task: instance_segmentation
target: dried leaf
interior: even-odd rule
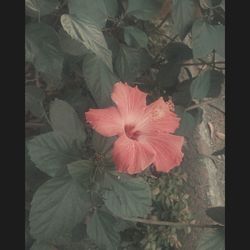
[[[217,132],[215,133],[218,138],[222,140],[225,140],[225,134],[220,132]]]
[[[208,125],[210,133],[210,137],[213,141],[214,137],[214,127],[212,123],[210,122],[208,122]]]

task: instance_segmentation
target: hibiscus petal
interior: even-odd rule
[[[136,126],[135,130],[137,130],[145,134],[151,134],[157,132],[162,132],[173,133],[179,126],[179,122],[180,120],[175,113],[170,110],[171,106],[163,100],[162,96],[161,98],[160,98],[146,107],[144,114],[143,119],[140,120]]]
[[[142,115],[143,111],[146,107],[146,98],[147,94],[141,91],[137,87],[131,87],[126,84],[127,83],[123,84],[122,82],[116,82],[118,83],[114,84],[112,95],[112,99],[117,106],[118,109],[126,124],[135,124]]]
[[[154,162],[153,162],[157,170],[157,171],[164,172],[168,172],[175,167],[180,165],[181,162],[183,157],[183,154],[181,150],[184,142],[184,137],[163,133],[158,134],[149,136],[145,136],[142,138],[140,138],[140,140],[148,142],[152,147],[155,151],[156,153]]]
[[[141,172],[145,169],[151,164],[153,163],[154,159],[155,153],[151,146],[146,143],[141,143],[135,140],[129,139],[126,135],[122,135],[115,141],[112,153],[114,162],[115,162],[117,171],[119,172],[123,172],[131,174],[133,174]]]
[[[116,108],[114,107],[108,107],[110,108],[100,109],[91,109],[87,112],[85,114],[87,122],[89,122],[94,130],[101,134],[101,135],[109,137],[112,136],[120,134],[124,132],[124,127],[120,114]]]

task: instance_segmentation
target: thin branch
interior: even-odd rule
[[[146,219],[133,218],[121,217],[122,219],[134,222],[137,222],[147,224],[163,226],[183,227],[188,227],[205,228],[219,228],[223,227],[223,225],[217,224],[195,224],[185,223],[177,222],[161,221]]]
[[[217,100],[217,98],[213,98],[215,99],[211,99],[204,101],[203,101],[197,104],[191,106],[185,109],[185,111],[188,111],[202,106],[206,104],[212,103],[213,102]]]
[[[182,66],[186,66],[199,65],[205,65],[203,64],[207,65],[220,64],[225,64],[225,62],[223,61],[219,61],[217,62],[216,62],[212,63],[214,62],[208,63],[208,62],[194,63],[181,63]]]
[[[43,123],[38,123],[30,122],[26,122],[25,124],[25,128],[40,128],[44,126],[46,125]]]

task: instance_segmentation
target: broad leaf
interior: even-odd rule
[[[196,17],[195,18],[196,6],[194,0],[173,0],[172,7],[172,16],[174,24],[174,28],[179,35],[182,40],[183,40],[191,28],[194,21],[195,21]]]
[[[106,5],[104,4],[104,0],[68,0],[69,14],[76,17],[80,19],[87,19],[91,21],[91,23],[92,23],[101,28],[104,27],[108,16]]]
[[[54,131],[59,132],[69,137],[69,139],[75,140],[83,144],[86,138],[86,134],[84,129],[83,122],[79,120],[78,116],[74,109],[66,102],[58,99],[56,99],[50,104],[50,108],[49,112],[51,124],[52,126]]]
[[[103,185],[105,190],[104,197],[104,202],[107,208],[114,214],[118,216],[125,217],[143,217],[147,215],[150,211],[151,201],[151,194],[149,185],[140,177],[132,177],[128,175],[115,173],[106,173],[104,179]]]
[[[58,34],[60,40],[60,44],[63,51],[68,54],[75,56],[81,56],[87,53],[88,51],[88,50],[83,44],[78,41],[74,39],[70,36],[62,29],[61,29]]]
[[[40,23],[31,23],[26,25],[25,40],[25,45],[26,61],[33,63],[37,71],[42,73],[43,77],[47,83],[49,88],[60,88],[62,84],[61,80],[61,76],[63,65],[63,53],[62,53],[58,37],[56,31],[50,26],[46,24]]]
[[[104,4],[105,4],[107,10],[107,14],[112,17],[116,17],[117,16],[119,7],[118,4],[117,0],[104,0]]]
[[[43,90],[34,86],[26,86],[25,89],[25,107],[26,111],[30,111],[34,116],[39,117],[39,118],[43,116],[45,111],[42,105],[42,102],[45,97],[45,94]]]
[[[168,64],[161,65],[159,71],[157,75],[157,81],[161,88],[166,88],[174,86],[178,83],[178,76],[180,72],[181,68],[181,65],[177,63],[166,63]]]
[[[92,216],[91,220],[90,221],[87,225],[87,233],[90,238],[95,241],[96,244],[102,249],[102,248],[110,250],[116,250],[118,249],[118,245],[120,241],[120,236],[118,232],[115,229],[114,225],[116,224],[116,220],[111,214],[106,211],[102,209],[97,209]]]
[[[95,167],[93,161],[89,160],[80,160],[71,163],[67,165],[68,169],[69,172],[73,179],[75,180],[84,187],[88,187],[88,186],[90,183]]]
[[[43,243],[35,242],[30,249],[31,250],[57,250],[57,248],[52,245],[47,243]]]
[[[128,7],[127,12],[126,10],[127,15],[131,15],[134,16],[139,19],[145,20],[149,20],[154,17],[158,15],[161,7],[161,4],[158,2],[154,0],[128,0]]]
[[[164,51],[166,58],[168,61],[169,62],[181,62],[192,59],[193,57],[192,49],[189,48],[185,43],[179,42],[172,42],[167,45],[165,50]]]
[[[114,83],[118,81],[117,77],[103,61],[99,59],[96,55],[92,54],[86,54],[88,55],[84,56],[83,63],[82,68],[83,66],[83,72],[86,83],[87,86],[99,107],[104,107],[112,105],[111,96],[112,88]]]
[[[61,17],[61,23],[65,31],[74,39],[75,39],[83,44],[86,48],[90,50],[95,54],[112,70],[112,57],[111,52],[107,47],[106,41],[101,30],[87,19],[79,19],[73,16],[68,15],[64,13]]]
[[[105,154],[106,158],[110,159],[112,158],[112,154],[111,149],[112,151],[112,146],[116,138],[115,136],[111,137],[105,137],[94,131],[92,139],[93,148],[95,149],[96,153],[101,154],[101,155]]]
[[[145,32],[133,26],[127,26],[125,27],[124,28],[124,39],[127,45],[136,48],[147,48],[148,38]]]
[[[173,94],[173,101],[175,105],[179,105],[184,106],[186,107],[190,105],[192,101],[190,90],[191,82],[192,84],[192,79],[189,79],[179,83],[176,87],[176,91]]]
[[[143,49],[137,49],[133,48],[123,45],[121,45],[117,57],[116,56],[114,67],[116,72],[123,82],[124,81],[134,81],[137,77],[141,75],[141,73],[149,68],[151,64],[151,58],[147,52]]]
[[[179,127],[177,129],[175,132],[176,135],[184,136],[189,137],[191,136],[195,128],[200,122],[202,119],[202,115],[203,113],[201,109],[194,110],[194,112],[188,111],[184,111],[184,108],[177,106],[176,105],[175,110],[178,116],[179,117],[181,118]]]
[[[209,230],[205,230],[200,239],[197,246],[196,250],[224,250],[225,248],[225,234],[224,229],[217,229],[211,230],[213,229],[207,229]]]
[[[221,90],[221,85],[224,79],[224,77],[222,73],[218,71],[208,69],[201,74],[195,79],[193,81],[190,87],[191,95],[193,99],[197,99],[199,100],[205,97],[216,97],[220,94]]]
[[[30,219],[31,234],[35,239],[42,240],[46,241],[47,240],[55,239],[67,232],[71,231],[78,223],[82,221],[88,210],[90,208],[89,197],[85,191],[70,177],[66,177],[60,178],[57,177],[50,180],[43,184],[37,191],[34,196],[31,204]]]
[[[36,164],[36,167],[50,176],[54,177],[56,174],[66,167],[66,164],[77,160],[81,159],[81,155],[78,148],[73,144],[71,140],[69,140],[65,137],[58,133],[54,132],[50,132],[48,133],[39,135],[30,140],[27,144],[27,146],[31,160]]]
[[[225,223],[225,207],[221,207],[222,206],[218,207],[213,207],[209,208],[206,210],[206,214],[211,218],[218,223],[222,224],[223,226]]]
[[[225,57],[225,27],[222,25],[213,25],[209,24],[205,21],[200,19],[197,19],[193,25],[192,30],[192,41],[193,53],[195,58],[204,58],[210,53],[214,50],[216,50],[214,51],[220,55],[220,56]]]
[[[26,14],[34,17],[43,16],[49,14],[55,10],[59,7],[59,1],[57,0],[25,0]]]

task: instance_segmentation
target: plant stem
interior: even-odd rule
[[[40,128],[44,126],[46,125],[43,123],[38,123],[30,122],[26,122],[25,124],[25,128]]]
[[[188,227],[205,228],[218,228],[223,227],[223,225],[217,224],[196,224],[184,223],[178,222],[160,221],[152,220],[148,219],[130,218],[125,217],[121,217],[122,219],[134,222],[137,222],[147,224],[163,226],[167,226],[182,227]]]
[[[191,106],[185,109],[185,111],[188,111],[194,109],[198,107],[201,107],[202,105],[211,103],[218,100],[218,98],[212,98],[214,99],[210,99],[199,103]]]

